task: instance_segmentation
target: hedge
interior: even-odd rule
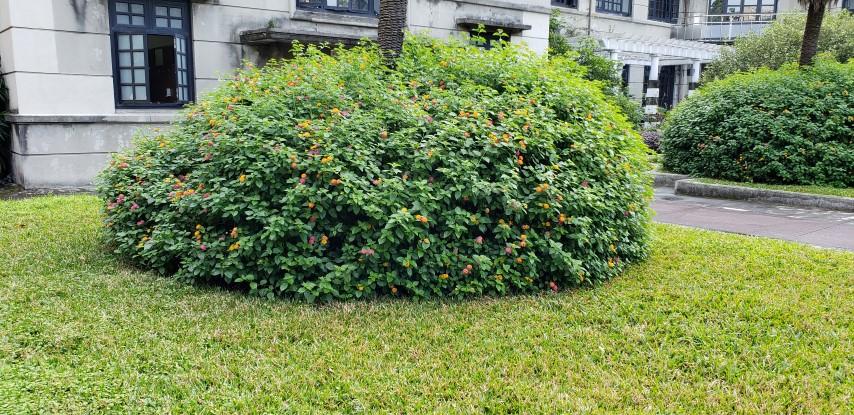
[[[661,145],[664,167],[670,171],[726,180],[775,184],[794,184],[842,186],[854,187],[854,72],[854,61],[844,64],[820,59],[814,66],[801,69],[793,64],[774,71],[766,69],[734,75],[709,84],[674,109],[664,124]]]
[[[238,70],[202,101],[188,107],[168,130],[137,137],[133,147],[117,155],[100,177],[99,192],[105,203],[106,232],[116,251],[138,263],[187,281],[207,281],[247,288],[252,293],[271,298],[277,295],[324,301],[390,295],[463,297],[468,295],[551,290],[605,280],[647,255],[650,189],[642,139],[591,82],[580,79],[578,66],[566,60],[545,58],[510,44],[486,51],[457,40],[448,42],[409,36],[394,69],[383,66],[380,52],[371,44],[327,54],[313,46],[294,48],[295,58]]]

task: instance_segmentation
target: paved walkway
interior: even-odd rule
[[[677,224],[691,227],[794,241],[822,247],[835,248],[854,251],[854,213],[848,213],[815,209],[751,203],[741,201],[710,199],[675,195],[672,188],[661,187],[655,189],[655,197],[651,207],[659,214],[654,218],[657,222]]]

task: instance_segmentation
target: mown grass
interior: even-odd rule
[[[773,185],[753,183],[746,183],[704,178],[694,179],[703,183],[716,184],[747,187],[762,189],[788,191],[792,192],[845,197],[854,198],[854,188],[837,188],[826,186],[785,185]]]
[[[211,287],[189,286],[120,264],[101,244],[96,198],[75,195],[0,203],[0,414],[165,413],[685,413],[854,413],[854,254],[770,240],[656,224],[655,255],[619,278],[594,288],[539,295],[452,302],[432,301],[417,303],[399,299],[318,306],[263,300]]]

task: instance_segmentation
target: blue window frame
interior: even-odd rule
[[[677,24],[679,9],[679,0],[650,0],[649,5],[648,20],[659,21],[673,24]]]
[[[596,5],[596,11],[602,13],[616,14],[628,16],[631,16],[632,11],[631,4],[631,0],[597,0]]]
[[[141,0],[110,0],[110,15],[116,106],[121,107],[181,107],[194,98],[189,1]]]

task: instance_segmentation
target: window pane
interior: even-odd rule
[[[118,35],[118,46],[120,50],[127,50],[131,48],[130,45],[130,36],[128,35]]]
[[[170,8],[170,16],[173,17],[182,17],[182,10],[179,8]]]
[[[119,66],[122,67],[130,67],[132,66],[131,61],[131,53],[129,52],[120,52],[119,55]]]
[[[147,100],[147,93],[146,89],[148,89],[144,86],[137,86],[134,88],[135,96],[136,100]]]
[[[156,21],[156,26],[159,27],[169,27],[168,24],[168,19],[164,18],[157,18]]]
[[[139,67],[143,67],[145,66],[145,62],[144,53],[142,52],[134,52],[133,55],[133,66]]]
[[[132,40],[133,38],[133,49],[137,50],[141,50],[145,48],[144,47],[143,35],[133,35]]]
[[[128,69],[123,69],[121,70],[120,71],[120,82],[124,84],[128,84],[133,83],[132,75],[132,71]]]
[[[158,6],[154,8],[157,16],[167,16],[167,8],[162,6]]]
[[[141,83],[146,83],[146,78],[145,69],[135,69],[134,72],[134,82],[138,84]]]
[[[357,10],[367,10],[368,8],[368,1],[366,0],[353,0],[351,4],[352,9]]]
[[[133,25],[138,26],[143,26],[145,25],[145,21],[143,16],[133,16],[132,19]]]
[[[131,9],[132,13],[137,14],[144,14],[144,8],[142,4],[131,4]]]
[[[129,16],[125,15],[117,15],[117,24],[125,25],[129,25],[130,24],[130,20]]]
[[[131,86],[123,86],[121,89],[121,99],[126,101],[129,100],[133,100],[133,87]]]
[[[120,13],[127,13],[128,11],[128,4],[124,2],[117,2],[116,5],[116,11]]]
[[[186,56],[182,55],[180,57],[180,66],[181,68],[185,68],[187,67],[186,60]]]
[[[178,28],[178,29],[182,28],[182,20],[176,19],[172,19],[171,22],[172,23],[171,26],[173,28]]]

